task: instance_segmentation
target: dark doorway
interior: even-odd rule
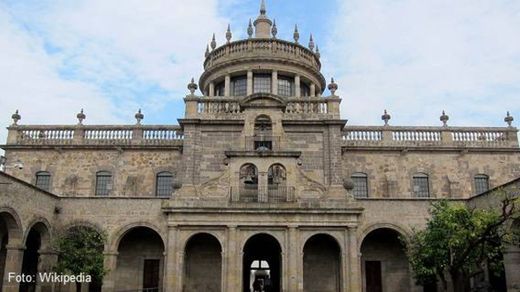
[[[277,240],[272,236],[265,234],[257,234],[249,239],[244,246],[243,265],[243,292],[254,292],[253,285],[256,287],[260,286],[262,290],[259,291],[272,292],[277,292],[281,291],[281,269],[282,265],[281,248]]]
[[[306,292],[318,291],[323,292],[335,292],[341,290],[341,253],[340,248],[335,239],[329,235],[323,234],[319,234],[311,237],[304,245],[303,268],[303,287]]]
[[[33,229],[32,228],[28,235],[26,242],[26,248],[24,252],[22,264],[22,274],[27,275],[33,276],[33,279],[36,279],[36,275],[38,271],[38,265],[39,255],[38,251],[41,245],[41,238],[39,232]],[[19,290],[21,292],[30,292],[35,291],[36,286],[36,282],[21,282]]]
[[[200,291],[211,292],[220,292],[222,283],[222,250],[219,240],[212,235],[204,233],[200,233],[195,235],[188,240],[185,250],[184,273],[184,283],[183,292],[196,292]]]
[[[379,261],[365,261],[365,265],[366,285],[366,291],[369,292],[382,292],[382,287],[381,266],[381,262]]]
[[[151,292],[159,291],[159,287],[160,259],[144,259],[143,278],[143,290]]]

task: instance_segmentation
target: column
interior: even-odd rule
[[[19,246],[11,246],[7,245],[6,248],[6,255],[2,291],[7,292],[18,292],[19,288],[19,283],[13,278],[9,278],[9,274],[16,276],[21,274],[23,255],[25,247]]]
[[[239,247],[237,245],[237,226],[235,225],[228,226],[227,255],[226,253],[227,270],[225,282],[225,291],[236,291],[240,290],[238,280],[241,276],[239,273],[237,257],[240,253]]]
[[[315,97],[316,95],[316,87],[314,83],[311,83],[310,88],[310,95],[311,97]]]
[[[295,79],[295,96],[297,97],[301,97],[300,79],[300,75],[296,75],[294,81]]]
[[[360,270],[361,266],[360,259],[360,254],[358,250],[357,233],[357,225],[349,225],[347,232],[348,242],[347,246],[348,250],[348,275],[347,279],[349,283],[349,292],[361,292],[361,274]]]
[[[288,259],[289,263],[288,276],[289,281],[288,290],[291,291],[302,291],[303,283],[299,273],[300,269],[303,264],[303,260],[301,256],[300,246],[298,238],[298,231],[296,225],[290,225],[288,228]]]
[[[275,70],[273,70],[272,73],[272,92],[270,93],[277,95],[278,93],[278,72]]]
[[[51,272],[53,268],[57,262],[58,258],[58,254],[54,251],[50,250],[42,250],[38,252],[39,254],[38,272]],[[36,291],[47,292],[53,291],[53,283],[49,282],[37,282],[37,286]]]
[[[268,177],[267,172],[260,172],[259,170],[258,175],[258,201],[261,202],[268,202]]]
[[[102,292],[111,292],[115,291],[116,274],[117,262],[118,252],[109,251],[104,253],[104,268],[108,271],[107,273],[103,278]]]
[[[215,93],[215,89],[214,82],[210,82],[209,87],[209,94],[207,94],[211,97],[214,97]]]
[[[249,95],[253,94],[253,74],[252,70],[248,70],[247,75],[247,95]]]
[[[504,260],[504,268],[506,276],[506,280],[508,291],[515,291],[514,288],[520,287],[520,247],[507,246],[503,254]]]
[[[230,85],[230,75],[226,75],[225,78],[225,82],[224,95],[225,97],[229,97],[231,94],[230,95],[231,90]]]
[[[177,226],[168,226],[168,231],[164,263],[164,270],[163,283],[164,291],[175,291],[175,285],[176,279],[179,279],[179,275],[176,269],[176,257],[175,259],[176,251]]]

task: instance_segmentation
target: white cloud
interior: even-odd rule
[[[339,1],[334,32],[329,41],[324,56],[326,66],[333,66],[344,98],[343,113],[353,124],[382,123],[379,118],[384,108],[388,108],[393,116],[392,124],[417,124],[438,125],[441,110],[445,109],[451,117],[451,125],[504,125],[501,121],[507,109],[520,116],[520,40],[518,36],[520,24],[520,1],[484,1],[462,0],[417,1],[413,0],[378,1],[350,0]]]

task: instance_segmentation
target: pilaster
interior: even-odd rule
[[[105,292],[111,292],[115,291],[116,274],[117,262],[118,253],[116,252],[110,251],[104,253],[104,268],[108,271],[106,275],[104,276],[103,280],[102,291]]]

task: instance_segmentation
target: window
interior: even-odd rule
[[[225,90],[225,83],[223,82],[219,83],[215,86],[214,92],[215,90],[214,95],[217,96],[224,96]]]
[[[302,97],[306,97],[310,96],[310,87],[306,84],[302,82],[300,84],[300,93]]]
[[[44,171],[40,171],[36,173],[36,181],[35,185],[39,188],[43,190],[48,191],[50,190],[50,182],[51,176],[49,172]]]
[[[420,173],[413,176],[413,192],[416,198],[417,197],[428,197],[430,196],[429,191],[429,180],[428,175],[427,175],[423,173]]]
[[[280,76],[278,80],[278,95],[287,97],[294,96],[294,81],[292,78],[288,77]]]
[[[271,93],[271,75],[267,74],[256,74],[254,75],[253,86],[253,92],[256,93]]]
[[[173,191],[173,177],[172,173],[168,172],[161,172],[157,174],[156,181],[156,196],[161,197],[170,197]]]
[[[238,76],[240,77],[235,77],[231,79],[231,95],[234,96],[246,96],[247,94],[247,77],[245,76]]]
[[[362,173],[353,173],[351,177],[353,184],[353,196],[356,198],[367,198],[368,196],[368,179],[366,174]]]
[[[489,190],[489,178],[487,175],[481,174],[476,174],[474,178],[476,195],[477,194],[480,194]]]
[[[112,176],[110,172],[106,171],[101,171],[96,173],[96,187],[95,192],[96,196],[108,196],[110,191],[112,188]]]

